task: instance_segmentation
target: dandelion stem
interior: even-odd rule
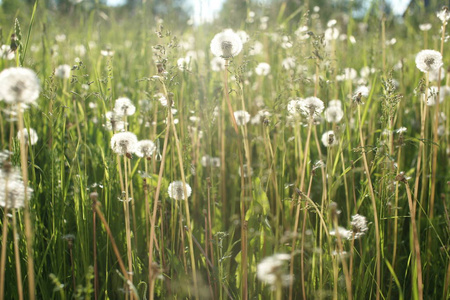
[[[34,269],[33,246],[33,236],[31,220],[29,204],[28,199],[28,181],[27,158],[27,154],[25,148],[25,135],[21,133],[20,138],[20,147],[22,176],[24,185],[24,211],[25,233],[27,244],[27,268],[29,291],[29,300],[35,300],[35,278]],[[23,112],[22,110],[21,103],[17,103],[18,121],[18,126],[19,132],[23,132],[24,128]]]
[[[416,209],[413,203],[411,192],[409,185],[405,179],[403,181],[405,185],[407,193],[408,202],[410,210],[411,216],[411,223],[413,234],[414,253],[415,261],[415,266],[417,273],[417,281],[419,297],[419,300],[423,300],[423,292],[422,273],[421,258],[420,251],[420,247],[417,229],[416,220],[415,221],[416,215]]]
[[[17,229],[17,218],[15,209],[13,208],[12,212],[13,224],[13,236],[14,244],[15,262],[17,281],[17,288],[18,292],[19,300],[23,300],[23,289],[22,276],[20,260],[19,241]]]
[[[373,213],[374,213],[375,236],[376,244],[376,281],[377,285],[376,290],[376,299],[379,300],[380,298],[380,292],[382,287],[381,284],[381,263],[380,242],[380,238],[379,227],[378,216],[375,197],[369,168],[366,155],[365,150],[364,138],[362,132],[362,128],[363,124],[361,122],[361,107],[362,106],[358,105],[358,109],[359,131],[360,141],[362,152],[363,157],[364,167],[367,177],[372,204]]]
[[[7,236],[8,228],[8,199],[5,199],[5,208],[3,213],[4,213],[2,225],[2,246],[1,250],[0,269],[0,300],[4,300],[5,272],[6,258],[7,244],[8,246],[7,242],[8,234]],[[5,190],[7,196],[9,193],[7,189],[8,185],[6,180],[6,182],[5,186],[6,192]],[[8,177],[5,179],[8,180]]]

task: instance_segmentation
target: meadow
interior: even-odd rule
[[[1,19],[0,80],[0,220],[1,224],[0,299],[446,299],[450,299],[449,131],[450,70],[447,50],[449,10],[445,8],[434,13],[406,16],[401,20],[379,13],[368,13],[356,19],[351,12],[323,18],[320,7],[303,7],[290,12],[283,3],[270,11],[259,5],[250,8],[244,21],[232,24],[219,20],[211,24],[196,25],[191,21],[179,26],[170,18],[149,17],[144,6],[132,13],[100,6],[84,10],[77,4],[64,14],[37,5]]]

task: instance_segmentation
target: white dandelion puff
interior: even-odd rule
[[[236,33],[231,30],[226,30],[222,32],[215,35],[210,44],[211,51],[214,55],[218,57],[222,57],[226,59],[233,57],[237,55],[241,52],[243,46],[241,38]]]
[[[213,57],[210,63],[212,71],[217,72],[223,71],[225,68],[225,59],[224,59],[221,57]]]
[[[288,254],[281,254],[275,254],[271,256],[264,258],[257,266],[257,275],[258,279],[265,283],[270,285],[272,289],[276,288],[278,283],[284,286],[289,286],[293,281],[293,277],[288,273],[287,263],[292,257]]]
[[[344,115],[344,113],[341,107],[341,106],[336,105],[332,105],[325,109],[324,113],[326,121],[330,123],[339,123],[342,119]]]
[[[432,28],[432,24],[428,23],[424,23],[426,24],[421,24],[419,25],[419,29],[422,31],[428,31]]]
[[[352,228],[352,238],[358,239],[364,235],[368,230],[366,217],[358,214],[351,216],[352,220],[351,222]]]
[[[114,152],[120,155],[128,155],[135,152],[136,147],[138,142],[136,135],[130,132],[121,132],[113,135],[111,139],[111,147]]]
[[[449,8],[444,6],[441,11],[440,10],[437,14],[437,17],[440,19],[443,24],[446,24],[447,22],[450,18],[450,12]]]
[[[255,73],[258,75],[263,76],[267,76],[270,72],[271,68],[269,64],[264,62],[260,62],[255,69]]]
[[[114,112],[115,112],[117,116],[130,116],[134,114],[136,110],[136,108],[130,99],[125,97],[121,97],[121,98],[116,99],[114,108]]]
[[[323,111],[324,109],[324,103],[319,98],[315,97],[308,97],[300,102],[300,107],[301,113],[305,116],[312,118],[318,117]]]
[[[10,46],[8,45],[2,45],[0,48],[0,57],[6,60],[13,60],[15,57],[15,52],[11,50]]]
[[[35,72],[26,68],[19,67],[15,68],[10,68],[3,70],[0,74],[0,99],[10,104],[15,102],[18,103],[32,104],[38,99],[40,91],[40,84]]]
[[[156,150],[156,147],[153,141],[149,140],[141,140],[136,144],[136,148],[134,153],[139,157],[143,157],[148,158],[152,157]]]
[[[19,209],[25,206],[25,193],[27,196],[28,200],[32,195],[33,190],[29,186],[25,191],[24,183],[20,175],[20,171],[13,169],[8,172],[0,171],[0,206],[5,207]]]
[[[327,147],[331,147],[339,144],[339,143],[334,132],[335,131],[326,131],[322,136],[321,140],[324,146]]]
[[[426,73],[431,71],[438,70],[443,64],[442,60],[442,56],[440,52],[433,50],[422,50],[416,55],[416,59],[415,60],[417,68],[422,72]]]
[[[65,64],[61,65],[59,65],[55,70],[55,76],[62,79],[69,79],[70,77],[71,72],[71,68],[69,65]]]
[[[234,112],[234,116],[236,121],[236,124],[239,126],[243,126],[247,124],[250,120],[251,116],[250,115],[247,111],[240,110]]]
[[[36,144],[38,140],[38,136],[35,130],[31,128],[27,129],[28,128],[24,128],[23,130],[18,132],[17,137],[19,139],[19,143],[22,139],[22,135],[23,136],[25,144],[28,145],[32,145]]]
[[[192,190],[189,184],[187,183],[186,182],[185,187],[182,181],[173,181],[173,182],[169,184],[168,191],[169,197],[175,200],[185,200],[191,196]],[[186,196],[185,193],[185,189],[186,187]]]

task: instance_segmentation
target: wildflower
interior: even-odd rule
[[[129,155],[132,153],[134,153],[138,142],[136,135],[130,132],[123,132],[119,133],[115,133],[111,139],[111,147],[114,152],[120,155]]]
[[[11,60],[15,58],[15,54],[14,51],[12,51],[10,46],[8,45],[2,45],[0,48],[0,56],[2,59]]]
[[[265,76],[269,74],[271,69],[270,65],[268,63],[262,62],[263,63],[259,63],[255,69],[256,74],[261,76]]]
[[[5,207],[18,209],[24,207],[25,203],[25,192],[26,190],[27,198],[30,198],[33,191],[29,186],[25,191],[24,183],[20,177],[20,173],[17,169],[13,169],[8,171],[0,170],[0,206]]]
[[[213,58],[212,58],[210,63],[211,65],[211,69],[216,72],[219,72],[224,70],[225,68],[225,63],[226,63],[224,59],[220,57],[215,57]]]
[[[55,76],[62,79],[66,79],[70,78],[71,68],[69,65],[65,64],[61,65],[59,65],[55,70]]]
[[[242,49],[243,45],[241,40],[239,36],[231,30],[226,30],[222,32],[215,35],[210,44],[211,51],[214,55],[218,57],[222,57],[226,59],[233,57],[239,54]]]
[[[324,109],[324,103],[319,98],[315,97],[308,97],[300,102],[300,109],[302,114],[308,117],[312,118],[316,117],[320,115]]]
[[[376,69],[372,67],[372,68],[367,66],[363,66],[365,67],[361,68],[360,73],[361,77],[366,78],[370,76],[368,75],[375,73]]]
[[[356,239],[357,239],[364,235],[368,230],[366,217],[362,216],[363,215],[356,214],[351,217],[352,219],[351,223],[352,227],[352,239],[353,237]]]
[[[264,258],[257,266],[257,275],[258,279],[267,284],[271,285],[272,289],[276,289],[278,283],[280,283],[284,286],[289,286],[293,280],[292,276],[288,274],[286,266],[286,262],[292,258],[289,254],[284,254],[280,253]]]
[[[251,116],[250,115],[247,111],[240,110],[234,112],[234,116],[236,121],[236,123],[238,126],[242,126],[246,124],[250,121]]]
[[[330,123],[339,123],[342,119],[344,115],[344,113],[341,107],[336,105],[337,106],[330,106],[324,111],[325,119]]]
[[[441,20],[443,24],[446,24],[447,22],[450,18],[450,11],[448,7],[444,6],[441,11],[440,10],[437,14],[437,17]]]
[[[22,134],[26,145],[32,145],[36,144],[38,140],[38,136],[35,130],[31,128],[27,129],[28,128],[24,128],[23,130],[18,132],[17,138],[18,138],[20,142],[22,139]]]
[[[130,99],[125,97],[121,97],[121,98],[116,99],[114,108],[114,112],[115,112],[117,116],[129,116],[134,114],[136,110],[136,108],[133,104]]]
[[[10,68],[3,70],[0,74],[0,99],[1,99],[8,103],[34,103],[39,96],[40,90],[40,86],[39,81],[34,71],[26,68],[19,67],[15,68]]]
[[[428,31],[432,28],[432,24],[428,23],[424,23],[426,24],[421,24],[419,25],[419,29],[422,31]]]
[[[326,131],[322,136],[321,140],[325,147],[331,147],[337,145],[338,145],[338,141],[336,138],[334,131]]]
[[[169,197],[175,200],[185,200],[191,196],[192,190],[189,184],[186,183],[185,186],[182,181],[174,181],[169,185],[168,190]],[[185,188],[186,190],[186,196],[185,193]]]
[[[417,55],[415,60],[417,68],[422,72],[426,73],[437,69],[438,70],[443,64],[442,60],[442,56],[440,52],[433,50],[421,50]]]
[[[151,158],[156,149],[156,147],[153,141],[149,140],[142,140],[138,142],[137,143],[134,153],[139,157]]]

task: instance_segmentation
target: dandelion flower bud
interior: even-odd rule
[[[26,68],[18,67],[16,68],[10,68],[3,70],[0,74],[0,99],[1,99],[8,103],[27,103],[25,104],[34,103],[38,99],[40,91],[40,84],[35,72]]]
[[[152,156],[156,149],[156,147],[153,141],[149,140],[142,140],[138,142],[136,146],[135,153],[138,157],[144,157],[148,158],[152,157]]]
[[[426,73],[431,71],[438,70],[443,64],[442,60],[442,56],[440,52],[433,50],[421,50],[417,55],[415,60],[417,68],[422,72]]]
[[[241,38],[236,33],[231,30],[226,30],[222,32],[217,34],[216,34],[212,40],[210,45],[211,51],[214,55],[218,57],[222,57],[226,59],[238,55],[242,49],[243,46]]]
[[[66,79],[70,78],[71,68],[69,65],[65,64],[61,65],[59,65],[55,70],[55,76],[62,79]]]
[[[120,97],[122,98],[118,98],[115,102],[114,112],[119,116],[130,116],[134,114],[136,110],[136,108],[133,104],[130,99],[125,97]]]
[[[300,107],[301,113],[305,116],[313,118],[319,116],[322,112],[324,109],[324,103],[319,98],[315,97],[308,97],[300,102]]]
[[[234,114],[235,119],[238,126],[243,126],[249,122],[251,117],[249,113],[247,111],[239,110],[240,111],[235,111]]]
[[[326,131],[322,136],[321,140],[325,147],[331,147],[337,145],[338,145],[338,141],[335,135],[334,131]]]
[[[182,181],[175,181],[169,184],[168,191],[169,197],[175,200],[185,200],[191,196],[192,190],[189,184],[186,183],[184,189],[184,185]],[[185,187],[186,189],[186,194],[187,196],[185,198]]]
[[[130,132],[123,132],[119,133],[115,133],[111,139],[111,147],[114,152],[120,155],[127,155],[135,152],[136,147],[138,141],[136,135]]]
[[[38,140],[38,136],[35,130],[31,128],[27,129],[28,128],[24,128],[23,130],[18,132],[17,137],[21,142],[22,138],[22,134],[24,139],[26,145],[32,145],[36,144]]]

